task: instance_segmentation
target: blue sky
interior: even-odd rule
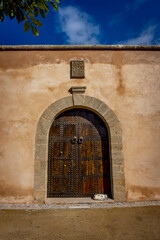
[[[5,19],[3,23],[0,22],[0,45],[33,45],[37,44],[40,45],[45,44],[50,45],[97,45],[102,44],[113,45],[117,44],[126,45],[160,45],[160,0],[111,0],[113,1],[101,0],[97,1],[91,0],[61,0],[59,7],[59,11],[56,13],[51,10],[46,19],[41,19],[44,26],[39,28],[40,37],[34,37],[31,32],[23,33],[23,24],[19,24],[14,20]]]

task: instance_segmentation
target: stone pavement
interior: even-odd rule
[[[154,206],[144,206],[134,207],[122,206],[105,208],[87,208],[78,209],[74,208],[60,209],[52,208],[38,209],[20,209],[20,206],[15,209],[0,209],[0,240],[66,240],[130,240],[160,240],[160,206],[156,205]]]

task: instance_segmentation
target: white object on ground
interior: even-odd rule
[[[95,194],[93,197],[94,200],[104,200],[108,199],[108,195],[106,194]]]

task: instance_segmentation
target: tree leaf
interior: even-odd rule
[[[39,36],[39,33],[37,28],[32,25],[31,26],[31,30],[33,35],[36,36],[34,35]]]
[[[38,17],[39,11],[36,7],[34,10],[34,16],[37,17]]]
[[[12,20],[15,16],[16,18],[18,23],[20,23],[24,20],[23,28],[24,26],[24,32],[27,32],[30,28],[31,27],[32,32],[34,36],[38,36],[39,34],[37,27],[38,27],[42,26],[42,22],[37,19],[38,15],[41,15],[42,18],[46,18],[46,17],[49,12],[51,8],[50,3],[56,12],[58,9],[59,0],[0,0],[0,21],[3,22],[5,16],[9,17]]]
[[[15,17],[15,12],[13,8],[11,11],[10,9],[10,13],[9,16],[11,20]]]
[[[9,2],[4,2],[3,7],[3,11],[6,16],[9,16],[10,14],[10,9],[11,11],[10,6],[8,3]]]
[[[42,17],[42,18],[46,18],[45,12],[44,11],[40,9],[40,13]]]
[[[2,11],[0,9],[0,20],[2,23],[4,19],[4,15]]]
[[[22,11],[18,8],[16,8],[16,16],[18,23],[22,22],[24,19],[24,15]]]
[[[50,2],[53,8],[57,11],[58,9],[58,7],[56,3]]]
[[[49,9],[47,2],[49,1],[45,1],[44,4],[45,11],[47,11],[48,13]]]
[[[34,14],[30,13],[27,15],[32,18],[33,16],[34,18]]]
[[[39,36],[39,32],[37,28],[36,28],[35,32],[37,37]]]
[[[40,9],[45,10],[45,6],[41,3],[37,3],[37,5]]]
[[[30,23],[29,22],[25,22],[23,26],[24,28],[24,32],[26,33],[30,28]]]
[[[31,26],[31,30],[33,35],[35,36],[35,28],[32,24]]]
[[[32,23],[37,26],[39,27],[42,26],[42,23],[38,20],[34,18],[31,18]]]

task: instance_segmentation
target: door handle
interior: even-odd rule
[[[83,137],[81,136],[78,141],[78,142],[80,145],[83,141]]]
[[[75,135],[71,141],[74,145],[76,143],[77,137]]]

